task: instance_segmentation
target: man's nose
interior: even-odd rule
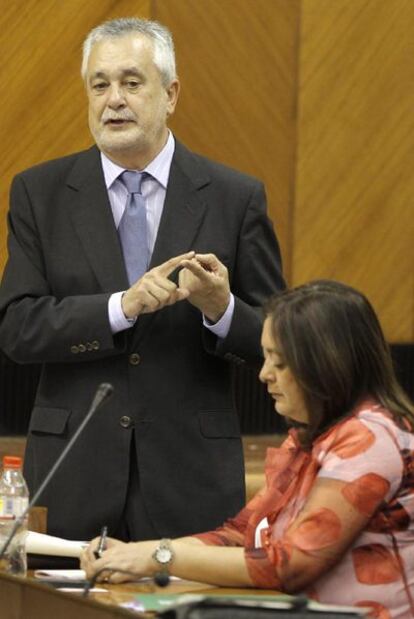
[[[125,105],[125,100],[122,88],[116,84],[112,84],[109,90],[108,105],[113,108],[118,108]]]

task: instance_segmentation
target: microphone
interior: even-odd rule
[[[157,572],[154,576],[154,582],[158,587],[163,588],[169,585],[170,581],[170,577],[168,572],[164,571],[165,572]]]
[[[111,383],[101,383],[98,388],[92,402],[89,410],[87,414],[92,416],[99,406],[112,394],[114,389]]]
[[[17,531],[23,522],[28,513],[37,501],[54,475],[56,471],[66,457],[69,451],[70,451],[90,419],[96,411],[113,392],[113,386],[109,383],[101,383],[97,390],[91,405],[85,417],[75,433],[47,475],[21,516],[16,519],[13,527],[0,552],[0,562],[4,557],[6,552]]]
[[[109,572],[111,574],[116,572],[127,575],[133,577],[130,582],[142,582],[142,578],[136,578],[136,574],[131,571],[112,566],[107,566],[98,570],[93,576],[90,580],[86,581],[85,586],[83,592],[83,597],[87,597],[91,589],[93,589],[100,575],[105,572]],[[152,580],[154,584],[161,588],[166,587],[170,582],[170,575],[166,572],[157,572],[154,576]],[[151,590],[154,590],[153,586]]]

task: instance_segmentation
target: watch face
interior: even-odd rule
[[[156,558],[159,563],[164,564],[169,563],[172,557],[172,553],[170,549],[166,548],[158,548],[156,552]]]

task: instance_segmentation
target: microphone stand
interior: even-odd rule
[[[24,521],[28,513],[40,497],[46,487],[77,439],[92,416],[99,407],[113,392],[113,386],[108,383],[102,383],[98,388],[90,408],[87,414],[71,439],[49,472],[24,511],[15,521],[12,529],[1,549],[0,554],[0,561],[3,559],[9,546],[17,531]]]

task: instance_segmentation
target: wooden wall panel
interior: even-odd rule
[[[9,184],[14,174],[27,166],[86,147],[92,142],[87,127],[86,103],[79,71],[81,44],[88,29],[107,18],[134,14],[164,21],[174,33],[182,91],[172,126],[178,137],[194,149],[264,179],[267,188],[270,212],[282,244],[287,279],[294,284],[321,276],[342,279],[362,289],[374,303],[391,341],[414,341],[413,206],[414,168],[414,3],[410,0],[145,0],[9,0],[0,14],[2,64],[0,77],[5,88],[2,104],[0,180],[0,269],[5,260],[5,218]]]
[[[295,88],[297,68],[297,43],[300,3],[296,0],[155,0],[153,16],[171,29],[175,38],[179,75],[183,86],[172,126],[177,135],[194,150],[258,177],[264,181],[267,189],[269,208],[283,251],[285,272],[289,274],[290,218],[292,205],[295,144]]]
[[[344,280],[365,292],[377,309],[388,338],[393,341],[414,341],[414,205],[414,1],[406,0],[303,0],[301,22],[300,77],[298,93],[298,150],[293,245],[292,282],[296,284],[318,276]]]
[[[0,15],[0,47],[1,59],[0,79],[4,89],[1,105],[0,143],[3,147],[0,162],[0,272],[6,259],[6,231],[5,218],[8,207],[8,193],[11,180],[16,173],[34,164],[85,148],[92,143],[88,128],[86,100],[82,81],[80,76],[81,49],[84,38],[89,30],[106,19],[133,14],[149,17],[151,0],[96,0],[92,2],[81,0],[10,0],[2,3]]]
[[[178,136],[192,148],[263,179],[267,187],[270,209],[284,250],[286,271],[288,271],[289,219],[292,200],[294,137],[294,88],[299,0],[170,0],[102,0],[86,3],[82,0],[24,0],[14,0],[0,14],[0,25],[3,35],[0,49],[5,60],[2,64],[2,82],[7,84],[8,97],[3,104],[5,122],[0,129],[0,137],[5,157],[0,163],[1,184],[0,193],[0,268],[6,259],[4,222],[10,182],[15,173],[35,163],[82,149],[91,143],[87,122],[85,96],[79,74],[82,40],[91,27],[110,17],[134,15],[159,19],[171,28],[176,41],[179,70],[183,85],[181,100],[172,125]]]

